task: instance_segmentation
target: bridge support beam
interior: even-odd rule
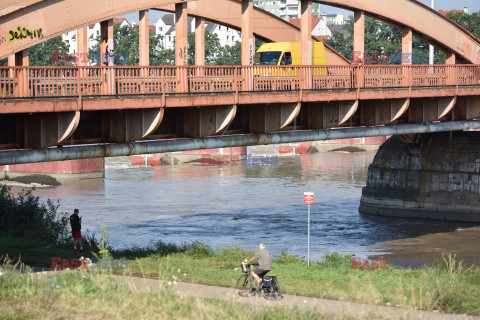
[[[364,64],[365,58],[365,12],[356,10],[354,13],[354,34],[353,63],[356,64]]]
[[[312,3],[308,0],[301,0],[301,65],[312,65],[311,33],[312,29]]]
[[[30,116],[25,116],[24,123],[24,148],[30,148],[47,147],[61,145],[74,133],[78,126],[80,121],[80,111],[74,112],[62,112],[56,113],[34,114]]]
[[[195,17],[195,65],[198,66],[204,66],[205,64],[205,19],[202,17]]]
[[[281,104],[259,105],[250,106],[250,131],[259,133],[270,132],[275,132],[283,129],[290,125],[295,120],[299,113],[301,108],[301,103],[292,103],[288,104]]]
[[[413,40],[413,36],[412,29],[410,28],[403,28],[402,31],[402,57],[401,57],[403,66],[404,65],[411,65],[413,60],[413,54],[412,56],[413,51],[412,46]]]
[[[149,21],[149,10],[143,10],[139,12],[139,66],[150,66],[150,58],[149,51],[150,45],[149,38],[150,34]]]
[[[228,127],[235,117],[237,110],[237,105],[231,106],[212,107],[202,108],[192,108],[184,110],[183,126],[184,130],[184,137],[194,137],[194,138],[210,136],[224,132]]]
[[[480,208],[478,204],[480,200],[480,176],[478,168],[478,155],[480,151],[480,132],[446,132],[420,135],[414,143],[406,143],[394,136],[382,145],[368,171],[366,187],[363,188],[359,211],[364,214],[368,214],[395,217],[402,217],[471,222],[480,222]]]
[[[417,122],[436,121],[446,117],[451,116],[454,109],[457,103],[457,97],[442,97],[440,98],[412,99],[411,106],[408,110],[408,122]]]
[[[188,30],[187,7],[187,3],[176,3],[175,6],[175,62],[176,66],[188,66]]]
[[[357,111],[359,106],[359,101],[353,100],[352,101],[348,101],[324,103],[315,103],[309,104],[308,109],[307,125],[309,129],[325,129],[337,127],[345,125],[350,121]]]
[[[241,33],[242,39],[241,43],[242,47],[241,57],[242,61],[242,65],[253,65],[253,58],[255,51],[255,40],[253,32],[253,15],[254,13],[253,0],[242,0],[242,24]]]
[[[164,116],[164,108],[156,108],[154,109],[138,109],[115,111],[110,111],[109,116],[109,138],[110,142],[118,143],[127,142],[134,142],[145,138],[156,130],[160,125]]]
[[[381,100],[373,101],[362,101],[360,117],[360,124],[369,126],[376,125],[383,125],[395,122],[407,112],[410,105],[410,98],[404,99]]]

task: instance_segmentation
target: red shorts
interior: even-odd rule
[[[80,239],[82,238],[81,233],[81,231],[72,231],[72,235],[73,239]]]

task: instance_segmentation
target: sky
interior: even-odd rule
[[[480,11],[480,1],[478,0],[435,0],[435,9],[440,10],[464,9],[464,7],[468,7],[469,13],[478,12]],[[353,13],[352,12],[324,5],[321,5],[321,13],[332,14],[343,14],[346,18]],[[155,10],[150,10],[150,24],[155,23],[159,18],[163,16],[163,13]],[[138,24],[138,13],[133,13],[124,16],[131,22],[134,21]],[[431,0],[419,0],[427,5],[431,6]]]

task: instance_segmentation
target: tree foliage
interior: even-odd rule
[[[114,26],[114,55],[113,57],[115,65],[132,66],[139,65],[139,29],[138,25],[134,26],[133,28],[129,26],[122,26],[118,24]],[[150,64],[152,65],[171,64],[171,61],[174,60],[174,54],[172,58],[171,53],[167,54],[162,50],[161,43],[162,38],[150,32],[149,37],[150,45],[149,49],[150,57]],[[89,57],[92,63],[97,65],[101,65],[100,44],[101,38],[98,36],[93,47],[89,51]]]
[[[69,55],[69,46],[63,41],[61,37],[55,37],[34,46],[29,49],[29,64],[32,66],[55,66],[76,65],[76,57]]]
[[[402,33],[399,28],[372,18],[366,16],[365,25],[365,64],[400,64],[402,61]],[[334,31],[332,36],[324,42],[329,45],[350,60],[353,58],[353,29],[354,21],[351,15],[344,26],[347,35]],[[465,13],[450,13],[446,16],[453,20],[472,33],[478,38],[480,38],[480,13],[475,13],[470,15]],[[412,44],[412,63],[417,64],[429,64],[429,44],[414,36]],[[435,63],[440,64],[445,63],[445,54],[439,50],[435,50]]]

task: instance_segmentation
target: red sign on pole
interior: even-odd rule
[[[312,192],[304,192],[304,203],[307,204],[313,204],[314,202],[314,193]]]

